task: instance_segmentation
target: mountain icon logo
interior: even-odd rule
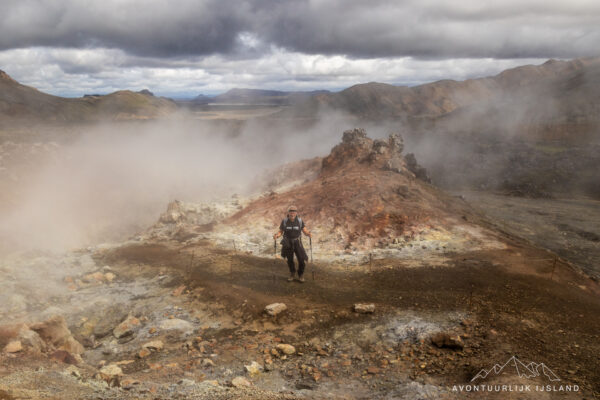
[[[480,371],[472,378],[471,382],[472,382],[478,379],[484,379],[492,373],[498,375],[505,371],[514,370],[520,378],[532,378],[540,376],[545,376],[548,380],[553,382],[560,381],[560,378],[548,367],[543,363],[539,363],[531,362],[526,364],[519,360],[516,356],[511,356],[503,365],[495,364],[491,369],[487,370],[485,368]]]

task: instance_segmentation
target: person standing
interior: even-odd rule
[[[287,282],[292,282],[296,277],[297,271],[297,280],[302,283],[305,281],[303,276],[306,262],[308,257],[302,243],[301,238],[302,233],[312,238],[312,234],[307,230],[303,220],[297,216],[297,207],[291,205],[287,211],[287,215],[280,224],[279,231],[273,236],[275,240],[283,235],[281,243],[282,247],[281,253],[282,257],[287,259],[290,275]],[[294,260],[294,253],[298,261],[298,268],[296,272]]]

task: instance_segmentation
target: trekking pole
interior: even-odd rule
[[[273,264],[275,264],[275,268],[272,272],[272,279],[274,284],[276,280],[275,274],[275,272],[277,265],[276,266],[277,261],[276,260],[277,256],[277,252],[276,239],[274,236],[274,260],[275,260]]]
[[[312,237],[309,236],[310,251],[311,255],[312,274],[313,282],[315,279],[315,275],[313,259],[312,252]]]

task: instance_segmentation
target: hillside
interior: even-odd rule
[[[203,207],[176,202],[171,205],[158,224],[149,231],[150,236],[183,238],[207,232],[219,242],[229,246],[242,235],[244,239],[236,245],[238,249],[243,249],[260,254],[269,254],[274,250],[269,239],[290,204],[295,204],[310,228],[316,235],[315,244],[319,249],[319,259],[328,260],[343,257],[349,262],[362,262],[371,253],[403,258],[424,257],[424,252],[435,257],[446,252],[469,248],[490,248],[503,247],[492,232],[473,222],[478,219],[462,201],[446,194],[425,182],[426,174],[411,155],[403,155],[403,142],[401,136],[393,134],[386,140],[368,138],[363,128],[344,131],[342,142],[333,148],[327,157],[293,163],[278,169],[283,176],[271,175],[271,179],[264,181],[265,194],[257,198],[237,199],[226,206]]]
[[[528,65],[506,70],[495,76],[462,81],[444,80],[413,87],[396,86],[380,83],[371,83],[355,85],[338,93],[320,94],[289,110],[282,112],[279,116],[312,116],[321,108],[347,112],[358,118],[366,120],[397,119],[409,124],[412,129],[437,129],[449,131],[467,130],[473,132],[494,130],[505,132],[508,128],[513,134],[536,139],[550,139],[563,138],[567,135],[584,138],[597,132],[600,122],[597,111],[600,106],[600,58],[588,58],[569,61],[550,60],[539,66]]]
[[[103,120],[124,120],[153,118],[168,114],[176,110],[176,104],[169,99],[156,97],[147,91],[138,92],[126,91],[119,91],[106,95],[96,95],[79,98],[64,98],[43,93],[31,87],[20,84],[4,72],[0,71],[0,122],[17,121],[40,122],[85,122]]]
[[[381,400],[426,398],[479,399],[481,394],[454,390],[476,379],[483,385],[553,385],[548,376],[561,378],[560,389],[547,398],[575,399],[597,397],[600,387],[597,366],[600,286],[568,262],[497,228],[492,220],[480,216],[461,198],[453,197],[416,177],[426,177],[412,156],[404,154],[400,135],[373,140],[361,129],[347,130],[326,157],[291,163],[278,169],[251,198],[237,197],[205,203],[172,202],[156,224],[121,243],[104,243],[61,254],[43,252],[10,256],[0,266],[0,332],[0,398],[116,398],[123,399],[168,398],[290,400],[312,398],[348,398],[348,387],[356,398]],[[304,282],[289,282],[286,263],[276,255],[272,236],[291,201],[296,204],[313,235],[312,244],[304,238],[310,257]],[[528,367],[545,366],[547,372],[523,377],[509,367],[501,374],[487,372],[510,361],[512,355]],[[538,399],[538,391],[533,391],[518,398]],[[494,394],[490,399],[505,399],[504,393]]]

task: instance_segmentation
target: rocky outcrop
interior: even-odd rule
[[[56,348],[60,350],[64,350],[72,354],[81,354],[84,350],[83,346],[73,337],[63,316],[54,316],[46,321],[29,326],[31,330],[36,332],[49,346]]]
[[[404,157],[406,168],[410,171],[419,179],[427,183],[431,183],[431,178],[429,177],[426,169],[418,164],[416,158],[413,153],[409,153]]]
[[[390,134],[388,140],[376,139],[375,140],[368,138],[365,130],[361,128],[357,128],[343,132],[342,143],[334,147],[329,155],[322,160],[322,172],[327,173],[348,165],[354,163],[366,163],[379,168],[399,173],[406,173],[407,169],[404,161],[402,157],[402,153],[404,149],[403,138],[399,133],[394,133]]]
[[[0,327],[0,344],[4,349],[5,352],[12,353],[20,352],[41,353],[50,353],[63,352],[76,360],[79,355],[83,353],[84,349],[80,342],[75,339],[67,326],[65,319],[61,316],[55,316],[47,320],[29,325],[22,324]]]
[[[364,262],[365,252],[384,252],[389,255],[404,252],[409,247],[414,250],[432,248],[442,254],[453,239],[456,224],[452,222],[456,215],[470,214],[465,204],[424,183],[427,179],[426,172],[419,167],[414,156],[403,157],[404,146],[401,133],[393,133],[386,139],[370,139],[364,129],[357,128],[343,132],[342,139],[321,162],[321,167],[311,180],[300,182],[295,186],[266,193],[243,202],[236,199],[213,205],[173,202],[157,224],[139,239],[176,239],[190,243],[201,240],[212,240],[216,245],[256,254],[273,254],[274,248],[271,238],[290,204],[298,206],[300,215],[314,234],[313,243],[320,257],[331,259],[346,255],[355,262]],[[471,229],[459,231],[460,244],[472,239]],[[426,234],[432,241],[429,247],[422,243],[415,249],[411,242],[422,239]]]

